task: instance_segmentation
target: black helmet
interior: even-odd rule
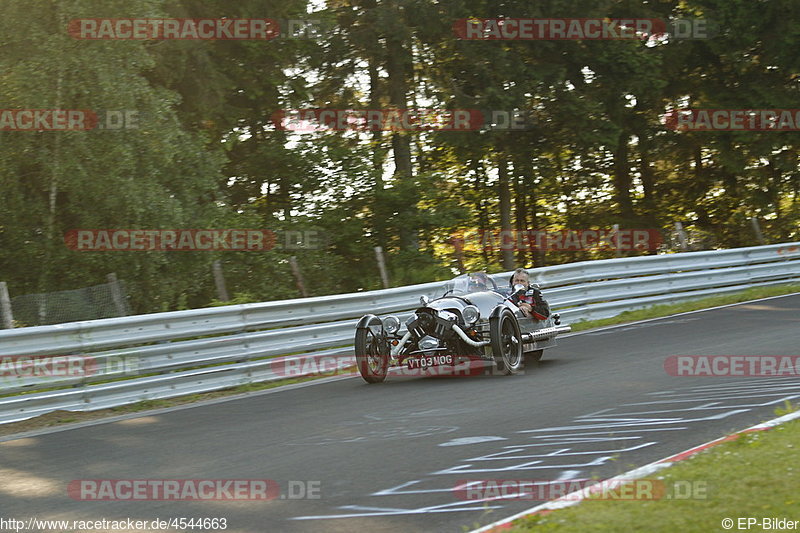
[[[470,290],[488,290],[490,286],[490,281],[487,275],[483,272],[478,272],[469,274],[469,286]]]

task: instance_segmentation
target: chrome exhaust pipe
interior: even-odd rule
[[[490,341],[476,341],[468,337],[460,327],[453,323],[452,328],[463,341],[468,344],[474,347],[482,347],[490,344]]]
[[[554,327],[544,328],[533,332],[522,334],[522,339],[524,343],[528,343],[547,338],[563,333],[567,333],[571,331],[571,326],[558,326]]]
[[[393,346],[390,350],[390,356],[393,357],[397,356],[402,349],[411,337],[411,332],[407,331],[396,346]]]

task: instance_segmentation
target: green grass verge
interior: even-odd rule
[[[737,531],[738,518],[756,518],[758,524],[751,524],[750,531],[774,529],[762,527],[762,518],[779,518],[800,521],[800,468],[796,459],[800,441],[800,420],[795,420],[769,430],[745,434],[736,439],[710,448],[653,475],[649,479],[663,481],[671,498],[640,500],[587,500],[572,507],[518,520],[511,531],[516,533],[535,532],[654,532],[658,533],[724,531],[722,520],[729,517],[734,523],[732,530]],[[672,487],[694,487],[695,490],[671,491]],[[778,415],[797,408],[788,405],[787,409],[775,410]]]
[[[800,292],[800,284],[787,284],[764,287],[755,287],[736,293],[709,297],[682,303],[652,306],[641,310],[627,311],[610,318],[586,321],[578,321],[570,324],[573,331],[580,331],[594,328],[667,316],[675,314],[764,298]]]

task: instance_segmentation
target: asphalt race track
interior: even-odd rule
[[[452,489],[465,480],[496,479],[547,480],[612,476],[774,417],[774,408],[800,397],[800,382],[793,378],[674,377],[667,374],[663,364],[670,355],[800,355],[800,294],[564,337],[556,348],[546,351],[543,362],[520,376],[503,377],[400,379],[370,386],[358,378],[345,378],[212,404],[0,442],[0,508],[2,517],[84,520],[114,519],[227,518],[227,532],[304,531],[434,531],[457,532],[519,512],[539,502],[530,500],[470,501]],[[69,481],[83,479],[270,479],[278,483],[284,496],[299,495],[300,480],[313,482],[305,489],[319,487],[318,499],[277,498],[267,501],[83,501],[69,497]]]

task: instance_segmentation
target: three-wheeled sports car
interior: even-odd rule
[[[495,369],[506,375],[519,373],[524,369],[525,359],[538,362],[545,348],[555,346],[555,339],[558,334],[570,331],[570,327],[560,325],[560,316],[550,313],[549,307],[535,284],[529,288],[519,285],[502,289],[483,272],[460,275],[449,281],[430,299],[426,296],[420,297],[421,306],[407,319],[403,328],[399,317],[391,314],[382,318],[372,314],[364,315],[356,325],[355,342],[356,361],[362,378],[370,384],[384,381],[390,368],[398,367],[422,371],[436,367],[454,368],[460,365],[476,365]],[[540,304],[538,316],[541,320],[528,316],[516,305],[525,293],[535,295]]]

